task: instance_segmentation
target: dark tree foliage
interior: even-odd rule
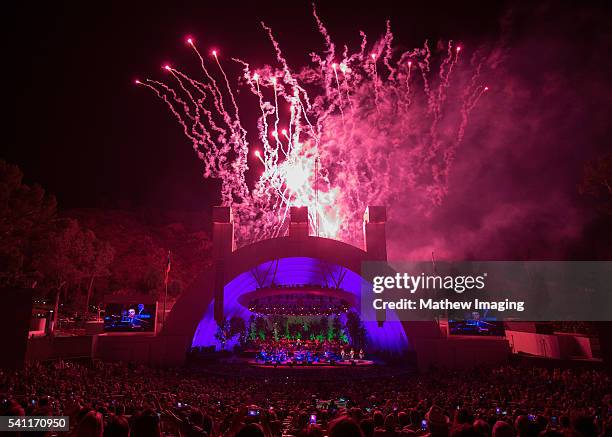
[[[579,192],[591,198],[595,204],[596,209],[607,215],[612,215],[612,153],[587,162],[584,167],[583,179],[579,187]]]
[[[232,338],[238,335],[242,335],[246,329],[246,324],[243,318],[236,316],[232,316],[229,321],[229,334],[231,338]]]
[[[157,214],[150,211],[133,211],[90,209],[67,210],[66,215],[77,218],[100,237],[111,244],[115,251],[115,257],[110,269],[112,273],[108,279],[107,289],[111,292],[124,295],[135,294],[147,294],[160,298],[165,294],[164,281],[168,250],[171,250],[171,269],[168,280],[168,296],[177,297],[211,262],[210,251],[212,246],[209,233],[202,228],[207,221],[205,217],[192,217]]]
[[[42,279],[43,285],[58,291],[64,291],[65,299],[68,299],[68,291],[85,290],[85,298],[81,309],[87,312],[89,308],[94,282],[97,277],[108,276],[110,272],[109,268],[113,260],[114,254],[113,248],[107,243],[98,239],[92,231],[81,227],[77,220],[71,219],[56,219],[46,237],[35,244],[32,259],[32,264]]]
[[[92,231],[81,226],[77,220],[58,218],[56,200],[38,185],[29,186],[23,183],[23,174],[17,166],[0,161],[0,250],[1,286],[37,287],[59,293],[63,291],[65,304],[68,300],[77,301],[81,296],[80,309],[88,311],[96,277],[109,275],[114,252],[109,244],[98,239]],[[68,293],[74,291],[83,293]]]
[[[222,350],[225,350],[226,342],[231,339],[230,330],[230,324],[229,320],[225,319],[222,321],[217,323],[217,330],[214,336],[217,340],[221,344]]]
[[[351,345],[356,348],[364,348],[366,345],[366,340],[367,332],[363,323],[359,315],[356,311],[351,311],[347,313],[346,328],[346,332],[349,337]]]
[[[56,216],[56,198],[48,194],[38,185],[28,185],[23,183],[23,174],[18,167],[0,159],[0,286],[21,286],[32,287],[36,279],[31,264],[33,246],[34,242],[45,238]]]

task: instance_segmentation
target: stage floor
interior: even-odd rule
[[[311,369],[328,369],[354,367],[368,367],[374,365],[374,361],[368,360],[354,360],[354,362],[347,360],[343,361],[338,361],[333,365],[326,363],[313,362],[309,364],[303,363],[294,363],[286,361],[277,364],[275,368],[288,368]],[[274,363],[266,363],[252,359],[248,361],[249,365],[256,367],[274,368],[275,367]]]

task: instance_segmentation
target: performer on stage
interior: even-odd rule
[[[351,347],[350,354],[350,360],[352,361],[354,359],[355,353],[354,349],[352,348]]]
[[[362,348],[360,348],[359,355],[359,359],[362,360],[364,359],[364,352]]]
[[[345,361],[346,354],[344,350],[344,347],[341,347],[340,354],[342,361]]]
[[[131,325],[134,325],[137,319],[136,318],[136,310],[132,308],[131,307],[128,311],[128,315],[127,316],[128,320]]]
[[[132,325],[140,327],[146,327],[149,323],[148,319],[150,316],[146,310],[144,304],[141,303],[137,305],[137,312],[130,308],[129,314],[132,315],[132,311],[134,311],[133,316],[131,322]]]

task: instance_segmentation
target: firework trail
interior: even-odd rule
[[[169,73],[167,81],[147,79],[135,83],[150,90],[164,102],[178,121],[204,166],[204,177],[220,178],[223,205],[234,207],[239,245],[286,234],[289,207],[308,206],[312,233],[361,245],[361,218],[366,205],[405,203],[409,198],[412,210],[425,213],[440,204],[446,195],[449,171],[468,124],[470,114],[488,88],[480,80],[481,70],[486,67],[484,59],[474,56],[469,66],[462,67],[461,46],[448,42],[444,50],[433,51],[427,41],[421,48],[400,52],[394,47],[390,21],[382,38],[370,46],[365,33],[360,31],[361,43],[354,53],[345,45],[340,53],[315,9],[313,13],[317,29],[323,38],[326,50],[321,54],[311,53],[313,65],[297,70],[291,69],[271,28],[261,23],[273,47],[279,67],[266,65],[255,69],[243,60],[233,59],[243,70],[238,82],[255,96],[260,107],[255,133],[249,135],[240,118],[239,103],[216,50],[211,51],[210,66],[191,37],[186,41],[198,57],[203,78],[197,79],[168,65],[162,68]],[[251,148],[261,174],[250,189],[247,183],[249,145],[247,138],[256,138],[257,145]]]

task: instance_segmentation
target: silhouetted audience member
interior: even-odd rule
[[[104,437],[128,437],[130,429],[128,419],[122,416],[111,415],[107,420],[104,429]]]
[[[572,424],[572,428],[577,432],[583,437],[597,437],[597,431],[592,417],[582,415],[578,415],[573,419]]]
[[[557,430],[550,429],[546,429],[539,434],[539,437],[563,437],[564,435],[563,433]]]
[[[456,411],[454,423],[459,425],[464,424],[472,424],[474,421],[474,417],[467,409],[463,408]]]
[[[343,416],[336,419],[329,424],[328,437],[363,437],[362,431],[358,424],[351,418],[347,416]]]
[[[571,428],[571,421],[570,417],[566,415],[562,415],[559,419],[559,423],[562,432],[569,432]]]
[[[398,428],[402,429],[405,427],[410,425],[410,418],[408,414],[404,411],[400,411],[397,416],[397,424]]]
[[[516,419],[515,421],[515,425],[514,427],[516,431],[517,437],[528,437],[529,420],[527,416],[523,415],[519,415]]]
[[[448,416],[446,416],[441,408],[435,405],[433,405],[425,415],[425,419],[427,423],[427,428],[431,437],[447,437],[449,434],[449,420]]]
[[[244,425],[235,435],[235,437],[265,437],[264,431],[261,426],[257,423],[250,423]]]
[[[373,420],[375,429],[378,428],[382,428],[384,425],[384,420],[385,420],[384,416],[382,412],[378,410],[376,410],[373,414]]]
[[[299,433],[298,437],[324,437],[324,434],[322,430],[319,426],[315,424],[311,424],[305,428]]]
[[[76,436],[79,437],[103,437],[104,427],[104,423],[102,414],[96,411],[88,411],[85,415],[79,422],[77,427]]]
[[[504,421],[497,421],[494,425],[492,431],[492,437],[514,437],[515,433],[511,425]]]
[[[467,423],[463,424],[456,425],[451,428],[450,435],[452,437],[478,437],[478,436],[474,429],[472,425]]]
[[[360,427],[364,436],[365,437],[373,437],[374,433],[374,423],[372,419],[367,418],[360,421]]]
[[[160,424],[160,417],[153,409],[146,409],[134,417],[130,433],[130,437],[161,437]]]
[[[480,437],[487,437],[491,436],[491,428],[489,424],[484,420],[480,419],[474,421],[473,426],[475,431],[478,435]]]

